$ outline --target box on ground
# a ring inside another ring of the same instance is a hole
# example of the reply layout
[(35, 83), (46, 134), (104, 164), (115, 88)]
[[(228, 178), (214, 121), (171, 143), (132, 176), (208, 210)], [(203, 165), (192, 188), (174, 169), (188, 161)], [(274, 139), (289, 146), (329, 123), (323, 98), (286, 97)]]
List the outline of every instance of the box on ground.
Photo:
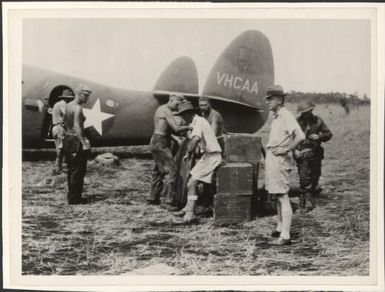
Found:
[(226, 161), (231, 162), (246, 162), (255, 164), (261, 161), (262, 155), (262, 144), (261, 137), (257, 136), (253, 134), (244, 134), (238, 133), (236, 134), (229, 134), (225, 136), (225, 157)]
[(219, 194), (233, 194), (233, 195), (246, 193), (248, 194), (253, 193), (253, 165), (249, 163), (225, 163), (219, 167), (216, 173), (216, 192)]
[(214, 198), (214, 225), (225, 225), (241, 223), (245, 221), (249, 221), (255, 216), (256, 204), (256, 196), (251, 193), (247, 194), (240, 195), (224, 194), (216, 194)]

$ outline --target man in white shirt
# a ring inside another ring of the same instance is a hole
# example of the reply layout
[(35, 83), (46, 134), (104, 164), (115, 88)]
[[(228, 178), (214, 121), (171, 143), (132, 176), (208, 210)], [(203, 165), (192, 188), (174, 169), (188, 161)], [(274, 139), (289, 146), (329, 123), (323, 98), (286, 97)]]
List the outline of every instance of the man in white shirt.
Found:
[(284, 101), (286, 94), (281, 86), (275, 85), (268, 88), (265, 98), (268, 108), (272, 111), (273, 115), (269, 138), (267, 145), (265, 164), (265, 187), (268, 192), (277, 198), (277, 225), (276, 230), (271, 233), (273, 237), (279, 238), (269, 243), (273, 245), (287, 245), (291, 243), (290, 238), (290, 231), (292, 216), (292, 211), (288, 194), (289, 190), (289, 175), (294, 163), (291, 152), (306, 138), (295, 117), (284, 107)]
[(190, 177), (187, 184), (188, 192), (188, 200), (185, 208), (176, 214), (183, 216), (186, 223), (191, 223), (197, 219), (194, 210), (198, 198), (197, 185), (200, 181), (209, 184), (212, 182), (213, 172), (220, 164), (222, 160), (221, 149), (215, 134), (209, 122), (204, 118), (196, 115), (194, 108), (190, 102), (184, 102), (175, 114), (182, 115), (187, 122), (191, 122), (192, 130), (189, 135), (191, 139), (187, 149), (187, 153), (183, 159), (190, 159), (191, 155), (195, 149), (195, 147), (199, 144), (202, 155), (190, 172)]

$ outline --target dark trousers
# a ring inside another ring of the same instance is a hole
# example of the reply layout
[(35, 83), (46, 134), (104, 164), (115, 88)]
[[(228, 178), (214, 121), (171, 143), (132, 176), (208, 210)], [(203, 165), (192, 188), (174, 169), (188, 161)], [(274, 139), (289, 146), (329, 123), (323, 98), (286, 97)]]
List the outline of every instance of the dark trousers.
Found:
[(322, 160), (320, 159), (301, 159), (297, 161), (297, 163), (300, 181), (300, 191), (304, 193), (307, 192), (311, 192), (315, 190), (317, 188), (320, 176), (321, 176), (321, 168)]
[(148, 200), (153, 201), (159, 200), (160, 196), (165, 196), (165, 204), (172, 204), (174, 201), (176, 188), (177, 174), (177, 168), (176, 163), (171, 151), (170, 146), (170, 140), (168, 137), (156, 134), (154, 134), (152, 138), (150, 143), (152, 155), (155, 162), (155, 166), (153, 172), (151, 183), (151, 188)]
[(68, 189), (68, 201), (70, 204), (79, 202), (81, 199), (84, 181), (84, 177), (86, 173), (87, 161), (90, 151), (91, 150), (85, 150), (81, 149), (74, 153), (65, 153), (68, 171), (67, 173)]

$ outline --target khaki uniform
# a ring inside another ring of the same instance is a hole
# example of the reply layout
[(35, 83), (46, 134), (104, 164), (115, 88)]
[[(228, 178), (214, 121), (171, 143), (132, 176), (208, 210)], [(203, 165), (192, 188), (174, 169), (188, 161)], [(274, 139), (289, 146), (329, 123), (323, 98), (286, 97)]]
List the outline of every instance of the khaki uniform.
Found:
[(63, 140), (65, 135), (64, 122), (64, 118), (66, 103), (63, 99), (54, 105), (52, 112), (52, 120), (53, 126), (52, 131), (52, 135), (54, 139), (56, 149), (60, 149), (63, 148)]
[(289, 176), (291, 169), (295, 166), (293, 158), (291, 153), (284, 155), (275, 156), (272, 152), (272, 149), (279, 147), (288, 147), (296, 135), (302, 138), (306, 138), (304, 134), (292, 113), (290, 113), (287, 109), (283, 107), (274, 115), (271, 127), (269, 139), (267, 147), (265, 166), (266, 167), (265, 174), (265, 186), (267, 191), (272, 194), (284, 194), (289, 192)]
[(155, 165), (151, 182), (151, 187), (149, 196), (147, 200), (154, 201), (159, 200), (160, 196), (165, 196), (165, 204), (172, 204), (174, 200), (175, 196), (177, 176), (177, 168), (176, 163), (170, 148), (170, 137), (157, 134), (153, 134), (150, 143), (151, 150), (155, 164)]
[(222, 160), (221, 154), (222, 150), (217, 140), (216, 136), (207, 120), (197, 115), (196, 115), (192, 122), (193, 129), (190, 135), (191, 138), (195, 136), (200, 138), (199, 142), (201, 151), (203, 154), (191, 171), (191, 179), (207, 183), (211, 183), (214, 170), (219, 166)]
[[(322, 119), (317, 116), (313, 115), (311, 120), (306, 120), (301, 115), (298, 119), (298, 122), (302, 129), (305, 133), (306, 139), (296, 148), (303, 153), (303, 158), (298, 159), (296, 160), (298, 168), (300, 180), (300, 191), (303, 192), (315, 191), (318, 186), (319, 179), (321, 174), (322, 159), (324, 158), (324, 150), (321, 146), (321, 142), (327, 142), (332, 138), (332, 134)], [(319, 140), (313, 140), (306, 138), (313, 134), (319, 135)]]

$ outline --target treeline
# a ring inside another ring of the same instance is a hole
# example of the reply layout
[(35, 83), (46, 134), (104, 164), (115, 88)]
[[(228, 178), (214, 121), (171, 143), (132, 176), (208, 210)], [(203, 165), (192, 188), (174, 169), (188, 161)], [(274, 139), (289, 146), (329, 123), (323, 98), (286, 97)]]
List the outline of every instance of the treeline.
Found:
[(357, 94), (350, 94), (337, 92), (321, 93), (313, 93), (315, 92), (307, 93), (295, 91), (291, 91), (287, 97), (288, 102), (298, 103), (302, 100), (307, 99), (315, 103), (335, 103), (343, 105), (341, 106), (348, 105), (354, 105), (358, 106), (363, 105), (370, 105), (370, 100), (368, 96), (364, 94), (363, 98), (359, 98)]

